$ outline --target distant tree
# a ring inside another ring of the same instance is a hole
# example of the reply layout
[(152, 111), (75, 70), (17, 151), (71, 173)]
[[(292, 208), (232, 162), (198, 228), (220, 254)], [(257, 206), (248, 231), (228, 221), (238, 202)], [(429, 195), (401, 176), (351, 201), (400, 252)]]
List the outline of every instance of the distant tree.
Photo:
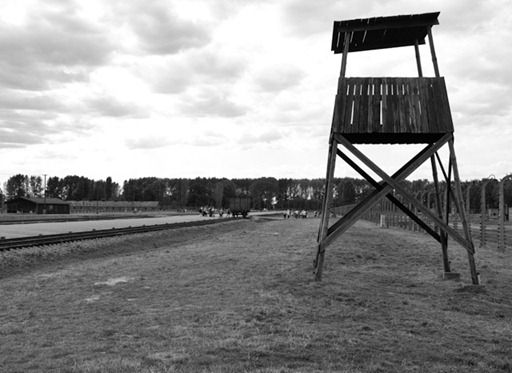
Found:
[(498, 200), (499, 190), (499, 181), (494, 179), (490, 180), (487, 186), (485, 191), (487, 208), (498, 208), (499, 204), (499, 198)]
[(253, 197), (254, 209), (270, 208), (273, 198), (277, 198), (279, 190), (278, 182), (276, 178), (270, 177), (263, 177), (258, 179), (257, 179), (251, 184), (250, 189), (250, 193)]
[(143, 191), (141, 185), (140, 179), (129, 179), (128, 181), (124, 181), (123, 188), (123, 196), (126, 201), (142, 201), (143, 199)]
[(222, 204), (224, 192), (224, 183), (221, 181), (220, 181), (215, 184), (213, 195), (213, 198), (215, 202), (215, 207), (220, 208), (222, 207)]
[(69, 175), (61, 180), (61, 195), (63, 199), (68, 200), (91, 200), (96, 198), (95, 194), (94, 185), (95, 182), (92, 180), (82, 176), (73, 175), (69, 176)]
[(197, 208), (203, 206), (208, 206), (213, 204), (214, 202), (211, 195), (211, 190), (206, 183), (205, 179), (197, 178), (191, 183), (190, 187), (187, 204), (188, 206), (192, 206)]
[(354, 204), (356, 201), (356, 191), (353, 180), (352, 178), (343, 178), (338, 185), (338, 203), (341, 205), (345, 205)]
[[(77, 176), (70, 176), (68, 175), (62, 179), (62, 198), (66, 200), (77, 200), (77, 193), (79, 181), (79, 177)], [(80, 201), (81, 199), (81, 195), (79, 199)]]
[(358, 202), (362, 200), (368, 196), (374, 189), (368, 182), (368, 181), (361, 179), (351, 179), (354, 185), (355, 190), (356, 194), (356, 202)]
[(412, 192), (415, 194), (420, 193), (424, 193), (433, 190), (433, 184), (429, 181), (426, 179), (420, 179), (412, 181), (411, 186)]
[(468, 212), (473, 214), (481, 212), (481, 189), (483, 184), (481, 180), (472, 180), (461, 183), (464, 197), (464, 203), (467, 210), (466, 204), (467, 200), (468, 187), (469, 189), (469, 202), (470, 208)]
[(103, 179), (98, 181), (93, 181), (89, 184), (93, 186), (89, 188), (89, 200), (99, 201), (107, 199), (106, 198), (106, 183)]
[(113, 193), (113, 186), (112, 179), (110, 176), (106, 178), (105, 185), (105, 198), (108, 200), (112, 199)]
[(156, 179), (149, 183), (148, 182), (148, 186), (146, 190), (145, 197), (147, 192), (147, 199), (146, 200), (154, 201), (158, 201), (161, 203), (166, 193), (167, 187), (166, 183), (161, 179)]
[(177, 185), (177, 196), (178, 206), (183, 207), (187, 206), (187, 202), (189, 194), (189, 190), (190, 180), (188, 179), (179, 179), (176, 185)]
[(9, 178), (6, 183), (5, 187), (8, 198), (23, 197), (28, 195), (28, 175), (17, 174)]
[(46, 191), (47, 196), (53, 198), (62, 198), (62, 182), (60, 178), (56, 176), (48, 178), (47, 182)]
[(313, 189), (313, 199), (315, 199), (320, 201), (323, 199), (325, 184), (325, 179), (315, 179), (311, 180), (311, 185)]
[(503, 188), (504, 186), (504, 204), (507, 206), (511, 207), (512, 205), (512, 181), (509, 179), (507, 179), (504, 183)]
[(30, 176), (29, 181), (30, 191), (27, 193), (31, 196), (36, 197), (43, 197), (43, 182), (41, 177), (39, 176)]
[(123, 188), (122, 199), (128, 201), (157, 201), (162, 202), (164, 198), (172, 194), (175, 187), (169, 179), (164, 179), (153, 177), (144, 177), (146, 178), (130, 179), (128, 181), (124, 181)]
[(236, 195), (248, 195), (250, 192), (250, 188), (251, 184), (255, 181), (252, 179), (247, 178), (244, 178), (240, 179), (234, 179), (230, 180), (236, 185)]
[(278, 179), (278, 194), (277, 198), (279, 202), (279, 206), (283, 208), (287, 208), (290, 207), (290, 201), (291, 197), (289, 191), (290, 193), (290, 188), (292, 183), (292, 179), (288, 178), (281, 178), (283, 179)]
[(223, 186), (223, 193), (221, 207), (227, 208), (229, 205), (229, 198), (235, 197), (236, 195), (236, 187), (235, 183), (230, 180), (226, 179), (222, 180)]
[(111, 186), (111, 195), (110, 199), (112, 200), (116, 199), (117, 200), (119, 198), (120, 192), (121, 189), (119, 184), (115, 182), (113, 182)]

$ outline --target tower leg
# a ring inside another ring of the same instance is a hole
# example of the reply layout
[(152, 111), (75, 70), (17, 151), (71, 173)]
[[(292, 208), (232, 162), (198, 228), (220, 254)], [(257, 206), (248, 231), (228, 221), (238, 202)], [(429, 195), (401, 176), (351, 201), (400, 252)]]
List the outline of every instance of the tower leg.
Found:
[[(440, 194), (438, 177), (436, 164), (435, 157), (432, 155), (431, 160), (433, 176), (435, 191), (435, 199), (436, 211), (439, 218), (443, 220), (443, 214), (442, 210)], [(442, 251), (444, 272), (451, 272), (450, 265), (447, 248), (448, 238), (447, 233), (439, 227), (440, 229), (441, 245)]]
[(322, 277), (325, 249), (322, 244), (328, 234), (329, 222), (329, 217), (330, 213), (329, 209), (332, 203), (332, 198), (333, 182), (338, 143), (333, 137), (330, 142), (327, 169), (326, 182), (321, 215), (321, 223), (319, 229), (318, 238), (317, 255), (314, 263), (315, 267), (314, 273), (315, 273), (315, 281), (321, 281)]
[(472, 250), (467, 250), (468, 254), (468, 258), (472, 280), (472, 283), (476, 285), (479, 284), (479, 280), (475, 262), (474, 257), (474, 247), (473, 242), (471, 236), (470, 227), (468, 223), (465, 210), (462, 201), (463, 200), (461, 187), (454, 147), (454, 142), (453, 138), (449, 141), (450, 157), (453, 166), (455, 189), (455, 193), (457, 197), (457, 201), (456, 201), (461, 218), (463, 228), (466, 239), (471, 243)]

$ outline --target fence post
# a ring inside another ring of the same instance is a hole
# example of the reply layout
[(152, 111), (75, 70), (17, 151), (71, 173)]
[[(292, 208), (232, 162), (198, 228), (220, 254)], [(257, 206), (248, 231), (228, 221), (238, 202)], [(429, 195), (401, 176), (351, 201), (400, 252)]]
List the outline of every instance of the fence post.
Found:
[(486, 187), (488, 183), (489, 180), (484, 180), (482, 184), (481, 197), (481, 209), (480, 230), (480, 247), (486, 247), (487, 240), (486, 227)]
[(505, 227), (505, 222), (504, 199), (504, 183), (509, 177), (504, 177), (499, 183), (499, 190), (498, 194), (499, 198), (498, 227), (498, 247), (500, 251), (504, 251), (506, 246)]

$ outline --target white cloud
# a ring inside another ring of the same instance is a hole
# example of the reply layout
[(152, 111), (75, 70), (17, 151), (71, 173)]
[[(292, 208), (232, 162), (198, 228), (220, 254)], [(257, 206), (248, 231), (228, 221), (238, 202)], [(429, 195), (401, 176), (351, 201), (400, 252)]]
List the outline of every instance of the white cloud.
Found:
[(168, 2), (160, 2), (156, 1), (150, 2), (145, 1), (144, 4), (140, 3), (129, 12), (128, 17), (133, 30), (139, 40), (139, 46), (142, 51), (152, 54), (166, 55), (167, 54), (174, 54), (187, 49), (200, 47), (205, 45), (211, 40), (208, 31), (208, 26), (202, 23), (190, 21), (182, 18), (176, 13)]
[(163, 137), (154, 135), (149, 135), (151, 136), (147, 136), (131, 139), (127, 139), (126, 144), (129, 149), (153, 149), (163, 147), (169, 145), (169, 141)]
[(186, 115), (196, 117), (223, 117), (232, 118), (242, 116), (248, 112), (249, 108), (246, 107), (237, 103), (229, 95), (229, 91), (218, 89), (212, 86), (199, 89), (194, 89), (183, 96), (180, 105), (179, 103), (180, 112)]
[[(44, 173), (65, 176), (69, 172), (95, 178), (115, 177), (115, 181), (144, 176), (228, 176), (324, 177), (327, 143), (341, 58), (330, 51), (333, 20), (440, 11), (440, 25), (434, 27), (434, 37), (441, 74), (445, 76), (455, 124), (459, 165), (464, 178), (484, 177), (491, 173), (498, 175), (512, 170), (507, 134), (512, 108), (510, 101), (512, 76), (508, 65), (512, 57), (512, 4), (507, 0), (453, 0), (383, 1), (286, 0), (278, 3), (270, 1), (187, 0), (165, 1), (120, 0), (52, 1), (20, 0), (0, 3), (0, 142), (1, 174), (31, 173), (43, 168)], [(392, 51), (354, 53), (349, 56), (347, 73), (352, 76), (395, 75), (416, 76), (413, 48), (401, 48)], [(421, 50), (425, 75), (432, 74), (428, 45)], [(477, 135), (485, 129), (485, 136)]]
[(156, 63), (151, 64), (151, 68), (147, 67), (143, 69), (142, 76), (148, 79), (155, 93), (174, 94), (184, 93), (189, 87), (199, 85), (210, 85), (214, 84), (219, 85), (234, 84), (241, 77), (245, 70), (247, 61), (237, 54), (226, 51), (220, 52), (211, 47), (194, 50), (187, 53), (182, 53), (172, 57), (160, 60)]
[(277, 64), (266, 66), (261, 69), (255, 74), (254, 79), (256, 84), (261, 90), (269, 92), (277, 92), (289, 89), (300, 84), (302, 79), (306, 74), (297, 66), (289, 64)]

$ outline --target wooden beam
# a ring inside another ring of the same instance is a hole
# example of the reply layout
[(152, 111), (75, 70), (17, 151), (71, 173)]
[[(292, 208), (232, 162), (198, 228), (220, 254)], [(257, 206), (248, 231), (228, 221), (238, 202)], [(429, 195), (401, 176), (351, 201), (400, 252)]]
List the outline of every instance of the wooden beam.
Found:
[(415, 39), (415, 45), (414, 43), (415, 49), (416, 60), (417, 64), (418, 74), (419, 77), (423, 77), (423, 73), (422, 70), (420, 53), (419, 48), (419, 44), (417, 39)]
[[(332, 201), (332, 194), (336, 155), (338, 144), (336, 139), (332, 135), (332, 129), (329, 141), (329, 154), (328, 158), (325, 191), (321, 215), (321, 222), (317, 239), (318, 244), (317, 251), (317, 255), (314, 262), (315, 281), (321, 281), (322, 275), (325, 249), (322, 249), (321, 243), (325, 240), (328, 235), (330, 208)], [(338, 92), (341, 85), (346, 74), (346, 69), (350, 40), (352, 33), (347, 32), (345, 35), (345, 43), (342, 58), (340, 77), (338, 84)], [(336, 127), (336, 105), (333, 119), (332, 128)]]
[(445, 170), (445, 169), (440, 158), (439, 153), (438, 155), (437, 151), (435, 155), (440, 167), (443, 174), (444, 178), (447, 183), (449, 182), (449, 177)]
[(463, 227), (467, 240), (470, 242), (472, 249), (470, 252), (468, 249), (468, 257), (470, 268), (471, 275), (473, 284), (479, 284), (478, 274), (476, 270), (476, 266), (474, 258), (474, 252), (475, 252), (471, 236), (470, 228), (468, 222), (466, 218), (466, 214), (462, 202), (462, 192), (460, 182), (460, 180), (454, 146), (454, 142), (453, 137), (449, 142), (450, 155), (450, 159), (452, 163), (453, 167), (455, 186), (455, 192), (458, 198), (458, 202), (457, 203), (461, 217)]
[[(436, 163), (435, 157), (433, 155), (431, 158), (431, 163), (434, 183), (435, 193), (435, 205), (437, 214), (440, 219), (443, 219), (443, 213), (441, 204), (439, 184)], [(441, 245), (444, 271), (447, 272), (451, 272), (447, 249), (448, 245), (447, 233), (438, 225), (440, 230), (441, 242), (440, 240)]]
[[(449, 173), (447, 174), (443, 166), (442, 162), (438, 153), (436, 152), (435, 156), (436, 156), (438, 163), (440, 166), (444, 177), (447, 184), (451, 186), (451, 173), (452, 169), (451, 160), (449, 162)], [(450, 186), (449, 191), (450, 195), (453, 199), (456, 204), (457, 204), (457, 200), (458, 200), (456, 195), (452, 188)]]
[[(417, 216), (409, 209), (404, 205), (396, 198), (391, 194), (389, 193), (385, 196), (402, 211), (435, 239), (439, 242), (441, 242), (440, 235), (436, 232), (427, 224)], [(379, 190), (383, 188), (383, 184), (376, 181), (368, 174), (354, 162), (339, 149), (338, 150), (338, 155), (348, 164), (369, 182), (374, 187)]]
[[(458, 232), (447, 225), (428, 209), (427, 209), (414, 198), (409, 195), (409, 194), (399, 183), (402, 179), (395, 179), (389, 176), (362, 153), (358, 150), (348, 141), (342, 137), (339, 138), (341, 144), (346, 147), (349, 151), (364, 163), (368, 167), (385, 181), (388, 183), (388, 187), (392, 187), (396, 190), (405, 198), (423, 213), (441, 226), (449, 235), (463, 246), (469, 252), (474, 253), (474, 248), (470, 241), (459, 235)], [(448, 133), (442, 138), (452, 139), (452, 134)]]
[(344, 48), (342, 56), (342, 61), (340, 74), (340, 78), (344, 78), (346, 75), (346, 69), (348, 56), (349, 50), (350, 40), (352, 36), (352, 32), (347, 32), (346, 34), (345, 32), (344, 44)]
[(317, 255), (314, 263), (315, 269), (315, 277), (316, 281), (320, 281), (322, 276), (324, 256), (324, 250), (322, 250), (320, 243), (325, 240), (328, 234), (329, 218), (330, 213), (329, 208), (332, 202), (332, 195), (334, 171), (335, 169), (336, 153), (338, 144), (336, 139), (332, 138), (330, 142), (328, 160), (326, 179), (326, 184), (321, 215), (321, 224), (319, 228)]
[(434, 44), (432, 32), (431, 27), (428, 27), (427, 29), (429, 42), (432, 58), (435, 75), (435, 77), (439, 78), (440, 74)]
[[(386, 181), (382, 186), (382, 190), (377, 190), (372, 193), (341, 219), (329, 228), (328, 235), (319, 245), (319, 250), (324, 251), (329, 244), (338, 236), (354, 224), (360, 216), (370, 209), (384, 196), (393, 189)], [(405, 179), (446, 143), (451, 136), (447, 134), (434, 144), (430, 144), (421, 151), (398, 171), (392, 177), (400, 182)], [(347, 143), (353, 147), (342, 135), (334, 134), (338, 141), (344, 145)]]

